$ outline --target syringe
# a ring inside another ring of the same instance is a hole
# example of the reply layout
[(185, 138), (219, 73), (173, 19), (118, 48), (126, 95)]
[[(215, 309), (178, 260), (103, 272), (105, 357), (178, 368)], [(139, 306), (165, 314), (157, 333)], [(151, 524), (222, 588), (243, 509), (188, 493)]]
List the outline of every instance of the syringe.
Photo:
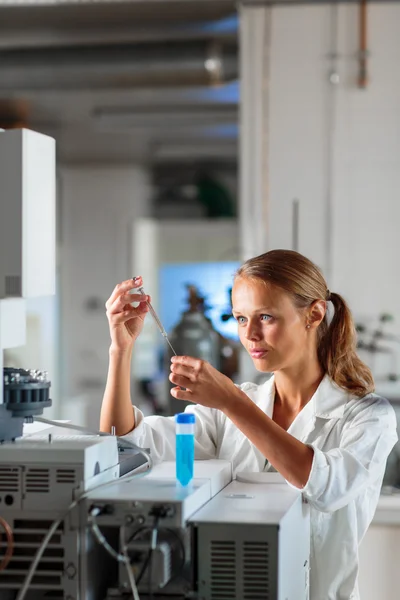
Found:
[[(165, 330), (157, 314), (152, 306), (150, 302), (146, 301), (146, 303), (149, 309), (149, 311), (153, 318), (155, 322), (166, 342), (167, 342), (173, 353), (176, 357), (177, 353), (175, 351), (168, 338), (167, 332)], [(139, 293), (146, 295), (145, 291), (144, 291), (143, 287), (139, 287), (141, 288), (138, 288)]]

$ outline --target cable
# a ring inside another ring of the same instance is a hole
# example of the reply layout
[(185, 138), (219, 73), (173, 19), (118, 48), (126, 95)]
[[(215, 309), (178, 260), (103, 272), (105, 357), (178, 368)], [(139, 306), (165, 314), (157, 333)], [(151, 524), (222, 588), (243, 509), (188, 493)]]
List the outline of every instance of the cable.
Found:
[(37, 552), (26, 577), (23, 586), (19, 592), (16, 600), (22, 600), (24, 599), (39, 562), (41, 559), (45, 549), (51, 538), (60, 524), (63, 520), (74, 507), (78, 504), (78, 500), (75, 500), (70, 506), (61, 517), (55, 520), (49, 530), (42, 542)]
[[(167, 532), (174, 537), (178, 544), (180, 549), (181, 559), (181, 564), (177, 567), (176, 572), (172, 575), (171, 579), (175, 578), (178, 574), (183, 568), (185, 564), (185, 548), (183, 542), (177, 533), (173, 529), (169, 528), (162, 528), (157, 530), (160, 532), (164, 531)], [(136, 585), (139, 586), (142, 580), (148, 566), (153, 553), (153, 549), (151, 547), (144, 561), (140, 571), (136, 579)], [(143, 526), (136, 530), (127, 541), (127, 545), (136, 538), (144, 531), (153, 531), (149, 527)], [(156, 522), (154, 526), (156, 526)]]
[[(66, 511), (62, 515), (62, 516), (55, 520), (50, 528), (37, 552), (25, 579), (24, 584), (15, 600), (23, 600), (26, 594), (39, 562), (49, 541), (59, 525), (74, 508), (92, 492), (99, 489), (115, 483), (115, 480), (111, 480), (103, 483), (83, 493), (80, 497), (73, 501)], [(139, 478), (145, 474), (141, 473), (135, 475), (127, 474), (119, 479), (118, 481)], [(149, 472), (145, 472), (146, 476)]]
[[(178, 573), (184, 568), (185, 562), (185, 550), (183, 542), (174, 530), (169, 528), (162, 528), (158, 531), (165, 531), (174, 536), (179, 545), (180, 549), (181, 559), (181, 563), (171, 577), (171, 580), (177, 577)], [(149, 564), (152, 554), (152, 550), (151, 547), (148, 553), (136, 580), (137, 587), (141, 582), (146, 570)], [(134, 539), (138, 533), (148, 528), (143, 527), (134, 534), (128, 541), (128, 543)]]
[(4, 570), (8, 565), (12, 557), (14, 549), (14, 538), (12, 529), (8, 522), (4, 518), (0, 517), (0, 523), (4, 529), (6, 534), (7, 540), (7, 548), (4, 557), (0, 563), (0, 572)]
[(99, 544), (104, 547), (108, 554), (117, 561), (120, 562), (125, 563), (125, 559), (124, 555), (116, 552), (108, 542), (104, 535), (103, 535), (96, 522), (94, 515), (91, 515), (90, 524), (91, 530)]
[(140, 600), (137, 587), (131, 567), (131, 565), (125, 542), (125, 525), (121, 526), (120, 533), (120, 541), (121, 553), (116, 552), (108, 542), (104, 535), (101, 532), (95, 520), (97, 515), (101, 513), (99, 508), (93, 508), (90, 514), (91, 530), (99, 544), (102, 545), (109, 555), (117, 561), (123, 563), (127, 569), (127, 573), (131, 588), (134, 600)]
[(122, 553), (125, 559), (124, 563), (127, 571), (127, 573), (131, 588), (133, 597), (133, 600), (140, 600), (138, 591), (133, 572), (131, 566), (130, 560), (127, 552), (127, 548), (125, 542), (125, 527), (123, 524), (120, 530), (120, 542)]
[(148, 594), (149, 600), (153, 600), (152, 577), (154, 558), (154, 551), (157, 545), (157, 537), (158, 533), (157, 528), (158, 521), (155, 523), (152, 532), (151, 546), (149, 556), (149, 563), (148, 586)]
[[(83, 493), (75, 500), (69, 506), (62, 514), (59, 518), (54, 521), (48, 532), (42, 542), (37, 552), (26, 577), (23, 586), (19, 592), (16, 600), (24, 600), (26, 594), (37, 567), (47, 546), (49, 541), (59, 525), (74, 508), (91, 493), (94, 491), (116, 483), (115, 479), (108, 481), (100, 484)], [(139, 473), (128, 473), (121, 477), (118, 481), (128, 481), (131, 479), (137, 479), (148, 475), (150, 468), (147, 471)], [(58, 423), (44, 419), (41, 419), (44, 422), (52, 424), (59, 425)], [(34, 420), (39, 420), (36, 416)], [(149, 454), (147, 452), (143, 451), (143, 453)], [(138, 448), (141, 452), (143, 450)]]
[[(152, 600), (153, 596), (152, 587), (153, 554), (157, 546), (158, 531), (158, 527), (160, 516), (156, 515), (154, 520), (154, 524), (151, 533), (151, 541), (150, 548), (137, 579), (137, 585), (139, 585), (146, 571), (147, 567), (149, 567), (148, 582), (148, 590), (149, 600)], [(131, 541), (134, 537), (133, 535), (129, 541)]]
[[(151, 540), (150, 548), (144, 561), (136, 581), (136, 583), (138, 586), (141, 582), (152, 557), (153, 552), (157, 545), (158, 526), (160, 518), (160, 515), (155, 515), (154, 524), (151, 530), (152, 535)], [(149, 531), (151, 528), (144, 526), (136, 530), (131, 536), (128, 540), (128, 544), (135, 539), (138, 535), (144, 531)], [(151, 577), (151, 571), (148, 576)], [(151, 590), (150, 595), (151, 597)]]
[(88, 428), (75, 425), (68, 423), (62, 423), (44, 418), (35, 416), (34, 419), (35, 421), (51, 425), (52, 426), (79, 431), (91, 435), (105, 437), (116, 437), (119, 442), (121, 446), (134, 449), (140, 453), (145, 457), (149, 464), (148, 472), (152, 471), (153, 465), (153, 461), (151, 456), (145, 449), (141, 448), (129, 440), (126, 439), (119, 436), (115, 436), (109, 433), (100, 431), (92, 430)]
[(141, 570), (137, 578), (137, 584), (138, 586), (141, 582), (143, 578), (145, 572), (148, 566), (153, 552), (151, 548), (150, 548), (149, 552), (148, 552), (144, 562), (143, 563)]

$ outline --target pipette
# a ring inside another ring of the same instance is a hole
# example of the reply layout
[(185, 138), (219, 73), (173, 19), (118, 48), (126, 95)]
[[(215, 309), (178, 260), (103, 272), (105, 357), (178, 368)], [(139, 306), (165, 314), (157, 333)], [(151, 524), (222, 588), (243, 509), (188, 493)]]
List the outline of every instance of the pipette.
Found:
[[(150, 302), (146, 301), (146, 303), (149, 309), (149, 311), (153, 318), (156, 324), (165, 340), (168, 344), (172, 351), (175, 356), (177, 356), (177, 353), (175, 351), (168, 338), (167, 332), (165, 330), (157, 314), (152, 306)], [(144, 291), (143, 287), (139, 287), (138, 290), (140, 294), (146, 295), (145, 291)]]

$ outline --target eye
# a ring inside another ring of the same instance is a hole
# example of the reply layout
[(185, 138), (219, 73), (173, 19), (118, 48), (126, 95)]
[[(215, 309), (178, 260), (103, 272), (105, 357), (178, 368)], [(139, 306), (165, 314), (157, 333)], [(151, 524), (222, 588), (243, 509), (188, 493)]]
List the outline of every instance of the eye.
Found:
[(270, 321), (273, 317), (271, 315), (267, 314), (262, 314), (261, 316), (261, 320), (265, 322), (266, 322)]
[(239, 325), (241, 325), (245, 324), (246, 320), (246, 318), (242, 316), (237, 316), (236, 319)]

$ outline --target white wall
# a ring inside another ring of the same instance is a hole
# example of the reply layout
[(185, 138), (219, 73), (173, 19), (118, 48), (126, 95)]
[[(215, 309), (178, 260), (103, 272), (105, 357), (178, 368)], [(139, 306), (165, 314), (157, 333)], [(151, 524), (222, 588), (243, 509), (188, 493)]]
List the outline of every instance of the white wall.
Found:
[[(97, 428), (100, 408), (107, 373), (109, 337), (104, 304), (117, 283), (134, 275), (132, 271), (131, 241), (130, 232), (133, 220), (150, 214), (151, 185), (148, 170), (138, 166), (118, 167), (82, 167), (62, 167), (59, 197), (61, 229), (60, 266), (61, 280), (61, 353), (60, 360), (61, 382), (61, 410), (59, 416)], [(87, 306), (89, 300), (95, 307), (90, 311)]]
[[(385, 310), (396, 313), (398, 326), (400, 331), (400, 279), (398, 275), (398, 258), (400, 254), (400, 239), (398, 235), (398, 224), (400, 220), (400, 74), (398, 62), (400, 58), (400, 6), (396, 3), (370, 6), (370, 84), (365, 91), (356, 89), (351, 83), (356, 77), (356, 62), (352, 58), (356, 50), (357, 39), (350, 36), (350, 23), (357, 27), (355, 19), (346, 24), (342, 17), (343, 33), (342, 49), (347, 57), (343, 67), (344, 83), (338, 98), (338, 114), (336, 195), (334, 260), (340, 267), (335, 274), (334, 285), (343, 290), (361, 314)], [(354, 16), (354, 11), (346, 11)]]
[[(358, 4), (339, 6), (338, 67), (341, 82), (335, 87), (329, 81), (332, 46), (330, 40), (332, 9), (329, 5), (315, 6), (276, 7), (272, 9), (269, 133), (269, 172), (270, 182), (269, 247), (292, 247), (292, 200), (300, 198), (299, 251), (307, 255), (324, 269), (330, 289), (344, 295), (357, 317), (372, 318), (385, 311), (395, 314), (396, 329), (400, 334), (400, 279), (399, 275), (400, 238), (398, 231), (400, 220), (400, 69), (400, 5), (393, 3), (371, 3), (368, 8), (369, 86), (364, 90), (357, 87), (358, 65)], [(329, 233), (326, 229), (327, 203), (331, 192), (333, 209)], [(328, 233), (332, 234), (332, 245), (327, 247)], [(330, 130), (331, 117), (336, 126)]]
[(292, 248), (292, 201), (297, 197), (300, 201), (300, 246), (298, 250), (324, 266), (324, 234), (322, 226), (324, 217), (325, 181), (325, 118), (328, 88), (326, 55), (328, 51), (327, 38), (329, 19), (329, 7), (298, 7), (292, 8), (274, 8), (271, 12), (272, 18), (270, 55), (269, 166), (270, 185), (269, 248)]

